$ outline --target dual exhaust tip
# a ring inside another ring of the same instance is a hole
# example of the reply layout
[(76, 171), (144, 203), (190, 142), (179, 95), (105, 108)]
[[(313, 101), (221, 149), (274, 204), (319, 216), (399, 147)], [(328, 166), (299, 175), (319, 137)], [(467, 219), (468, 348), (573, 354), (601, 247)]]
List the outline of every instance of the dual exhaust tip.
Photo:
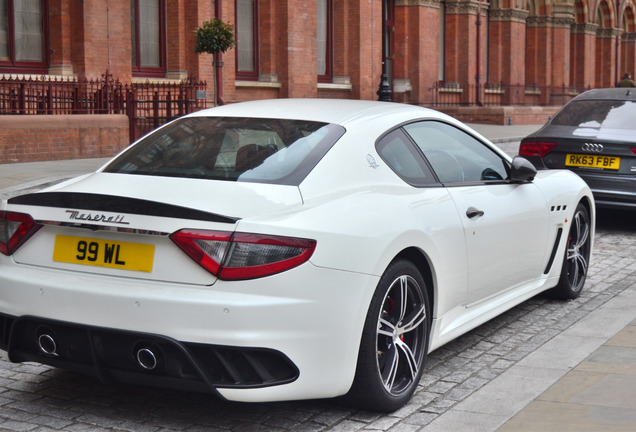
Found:
[[(133, 350), (134, 355), (138, 365), (145, 370), (151, 371), (157, 368), (163, 357), (159, 348), (145, 343), (139, 343)], [(58, 351), (59, 347), (56, 337), (51, 331), (44, 330), (38, 334), (36, 341), (39, 351), (47, 356), (58, 357), (59, 355)]]

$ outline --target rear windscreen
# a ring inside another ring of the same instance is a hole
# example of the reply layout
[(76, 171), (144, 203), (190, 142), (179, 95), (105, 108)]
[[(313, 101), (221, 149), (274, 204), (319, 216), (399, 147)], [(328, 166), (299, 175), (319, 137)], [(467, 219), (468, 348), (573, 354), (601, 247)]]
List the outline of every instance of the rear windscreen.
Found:
[(569, 102), (552, 120), (550, 124), (560, 126), (569, 126), (581, 128), (608, 129), (627, 129), (636, 130), (636, 103), (631, 101), (607, 100), (582, 100)]
[(307, 121), (276, 119), (212, 117), (192, 117), (177, 120), (145, 137), (108, 165), (103, 172), (234, 181), (255, 182), (294, 185), (299, 184), (333, 145), (346, 132), (343, 127), (332, 124)]

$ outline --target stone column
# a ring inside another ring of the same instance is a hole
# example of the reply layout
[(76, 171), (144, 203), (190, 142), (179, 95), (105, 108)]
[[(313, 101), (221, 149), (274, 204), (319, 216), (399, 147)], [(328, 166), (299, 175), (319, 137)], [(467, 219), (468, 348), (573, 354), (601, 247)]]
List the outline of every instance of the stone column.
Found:
[(49, 6), (50, 55), (50, 60), (49, 73), (52, 75), (73, 75), (73, 68), (71, 54), (71, 40), (73, 31), (73, 27), (71, 23), (71, 10), (69, 1), (57, 0), (51, 0)]
[(595, 57), (596, 33), (599, 25), (587, 23), (578, 23), (572, 25), (571, 30), (570, 72), (570, 85), (580, 90), (586, 89), (595, 85)]
[(395, 51), (393, 93), (393, 100), (398, 101), (419, 104), (424, 104), (432, 102), (432, 94), (430, 90), (438, 80), (440, 52), (444, 47), (440, 46), (440, 10), (442, 6), (439, 0), (397, 0), (395, 8), (396, 21), (395, 26)]
[(616, 83), (616, 43), (619, 30), (614, 28), (598, 28), (596, 35), (596, 45), (595, 68), (596, 73), (595, 80), (595, 87), (601, 88), (606, 87), (614, 87)]
[(621, 69), (618, 71), (621, 75), (627, 72), (631, 73), (633, 77), (636, 76), (636, 33), (623, 33), (621, 37), (621, 45), (620, 54), (621, 52), (620, 65)]
[(525, 84), (526, 43), (526, 20), (528, 16), (528, 10), (512, 9), (490, 10), (490, 27), (489, 31), (490, 41), (488, 52), (489, 82), (494, 83), (502, 82), (506, 84)]

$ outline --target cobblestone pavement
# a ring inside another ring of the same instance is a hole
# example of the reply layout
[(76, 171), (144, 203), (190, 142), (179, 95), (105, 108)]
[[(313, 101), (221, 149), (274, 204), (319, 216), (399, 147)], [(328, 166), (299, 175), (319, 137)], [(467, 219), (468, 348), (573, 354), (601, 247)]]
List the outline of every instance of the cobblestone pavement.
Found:
[(430, 354), (420, 386), (409, 404), (397, 412), (387, 415), (349, 409), (331, 400), (260, 404), (243, 404), (224, 402), (207, 395), (141, 387), (101, 384), (92, 378), (32, 363), (13, 364), (0, 357), (0, 430), (15, 431), (141, 431), (156, 432), (179, 431), (230, 431), (234, 432), (281, 431), (383, 431), (402, 432), (423, 431), (430, 422), (506, 371), (530, 353), (617, 295), (636, 283), (636, 227), (632, 224), (633, 212), (600, 211), (594, 253), (585, 290), (578, 300), (567, 302), (556, 301), (539, 295)]

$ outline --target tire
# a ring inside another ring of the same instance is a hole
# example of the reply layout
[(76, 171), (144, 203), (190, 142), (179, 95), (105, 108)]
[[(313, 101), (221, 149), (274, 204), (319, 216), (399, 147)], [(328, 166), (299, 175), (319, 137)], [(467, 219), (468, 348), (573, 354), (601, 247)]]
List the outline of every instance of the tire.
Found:
[(392, 412), (406, 404), (413, 394), (420, 380), (427, 352), (430, 329), (430, 305), (424, 280), (415, 265), (408, 261), (400, 260), (391, 264), (380, 279), (372, 300), (365, 320), (354, 381), (349, 392), (345, 397), (345, 402), (363, 409), (384, 412)]
[(591, 248), (591, 225), (589, 213), (587, 209), (583, 204), (579, 203), (573, 216), (566, 244), (566, 249), (560, 277), (558, 284), (551, 292), (554, 297), (565, 300), (574, 299), (579, 296), (584, 286), (588, 270)]

